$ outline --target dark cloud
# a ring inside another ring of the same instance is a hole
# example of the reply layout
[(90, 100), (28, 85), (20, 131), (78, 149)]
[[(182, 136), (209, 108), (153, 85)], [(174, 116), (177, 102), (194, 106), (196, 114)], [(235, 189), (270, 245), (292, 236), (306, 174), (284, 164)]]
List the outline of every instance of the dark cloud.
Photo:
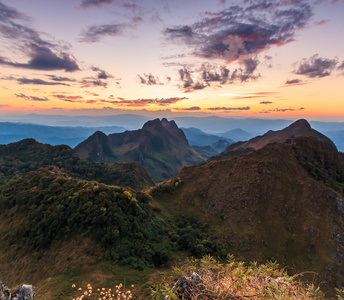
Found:
[(320, 57), (318, 56), (320, 55), (316, 54), (311, 57), (307, 59), (308, 58), (304, 58), (299, 64), (298, 62), (297, 68), (294, 72), (295, 74), (302, 75), (306, 76), (310, 78), (320, 78), (328, 76), (330, 76), (332, 72), (338, 63), (338, 59), (328, 59)]
[(239, 59), (248, 55), (256, 54), (274, 45), (280, 46), (293, 41), (297, 30), (305, 27), (309, 21), (313, 13), (310, 5), (303, 1), (273, 1), (258, 1), (245, 6), (231, 6), (224, 10), (217, 13), (206, 13), (201, 20), (190, 25), (184, 25), (167, 28), (164, 31), (165, 36), (171, 40), (177, 40), (189, 45), (192, 49), (192, 53), (197, 56), (210, 59), (215, 59), (219, 58), (229, 62)]
[(104, 5), (108, 5), (116, 1), (114, 0), (82, 0), (80, 6), (85, 8), (92, 7), (98, 7)]
[(96, 25), (88, 27), (87, 29), (82, 31), (80, 41), (90, 43), (92, 43), (100, 41), (103, 37), (108, 36), (120, 36), (122, 35), (124, 30), (127, 28), (132, 27), (128, 24), (105, 24), (103, 25)]
[(150, 85), (162, 85), (164, 84), (160, 82), (158, 77), (155, 76), (150, 73), (149, 74), (145, 74), (142, 76), (138, 74), (139, 79), (141, 84)]
[(186, 92), (192, 92), (196, 90), (201, 90), (205, 88), (213, 86), (220, 87), (226, 84), (232, 84), (238, 82), (242, 83), (251, 80), (256, 80), (260, 75), (256, 75), (255, 72), (259, 62), (257, 59), (250, 58), (242, 60), (239, 64), (239, 67), (231, 71), (225, 66), (222, 66), (218, 68), (210, 65), (202, 65), (201, 70), (193, 70), (187, 66), (183, 66), (183, 68), (179, 70), (179, 74), (180, 80), (184, 83), (180, 86)]
[(284, 87), (296, 86), (305, 85), (309, 83), (303, 81), (300, 79), (291, 79), (293, 80), (288, 80), (284, 83)]
[(22, 93), (20, 94), (15, 94), (16, 97), (22, 98), (26, 100), (39, 101), (49, 101), (49, 99), (45, 97), (43, 98), (38, 97), (34, 96), (28, 96)]
[(0, 2), (0, 33), (3, 37), (12, 41), (13, 42), (12, 47), (24, 53), (30, 60), (26, 63), (22, 63), (14, 62), (9, 59), (0, 56), (0, 64), (14, 67), (41, 70), (64, 70), (70, 72), (80, 70), (76, 61), (67, 51), (71, 48), (68, 44), (61, 41), (57, 43), (47, 41), (41, 38), (41, 33), (40, 33), (34, 29), (20, 23), (26, 22), (30, 19), (27, 16), (19, 12), (15, 9), (7, 6)]
[(5, 58), (0, 57), (0, 64), (14, 67), (38, 70), (64, 70), (68, 72), (73, 72), (79, 70), (79, 67), (75, 59), (68, 54), (61, 51), (58, 55), (52, 52), (52, 50), (45, 46), (41, 46), (32, 43), (27, 45), (26, 51), (27, 55), (31, 58), (28, 63), (21, 63), (13, 62)]
[(207, 108), (208, 110), (215, 111), (220, 111), (218, 110), (227, 111), (237, 111), (250, 110), (250, 107), (248, 106), (244, 107), (219, 107)]
[(43, 85), (60, 85), (69, 86), (69, 85), (62, 82), (53, 82), (47, 81), (40, 79), (35, 78), (35, 79), (22, 78), (18, 78), (17, 81), (20, 84), (26, 84)]
[(105, 71), (101, 69), (96, 67), (92, 67), (92, 70), (96, 72), (98, 72), (97, 78), (99, 79), (103, 79), (105, 80), (111, 78), (113, 78), (113, 76)]
[(264, 104), (265, 105), (274, 103), (270, 101), (263, 101), (261, 102), (260, 103), (260, 104)]

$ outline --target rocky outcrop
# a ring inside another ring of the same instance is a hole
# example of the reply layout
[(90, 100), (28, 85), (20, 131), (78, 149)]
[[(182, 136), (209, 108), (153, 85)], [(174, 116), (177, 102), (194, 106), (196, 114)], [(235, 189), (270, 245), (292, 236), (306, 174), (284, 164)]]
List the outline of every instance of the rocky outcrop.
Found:
[(35, 296), (34, 287), (31, 285), (23, 285), (18, 288), (18, 290), (12, 293), (8, 287), (3, 285), (1, 279), (0, 282), (0, 300), (34, 300)]

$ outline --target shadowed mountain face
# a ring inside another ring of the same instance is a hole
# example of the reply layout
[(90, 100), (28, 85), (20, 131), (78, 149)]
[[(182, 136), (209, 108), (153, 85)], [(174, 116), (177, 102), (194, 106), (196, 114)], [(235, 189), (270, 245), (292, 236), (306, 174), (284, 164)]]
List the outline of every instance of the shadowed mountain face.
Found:
[(306, 136), (311, 136), (316, 138), (321, 141), (325, 141), (335, 147), (332, 141), (324, 135), (313, 129), (311, 127), (307, 121), (303, 119), (300, 119), (289, 126), (282, 130), (276, 131), (269, 131), (262, 136), (258, 136), (247, 141), (243, 142), (239, 142), (228, 146), (226, 150), (219, 155), (209, 158), (209, 160), (221, 160), (226, 159), (242, 154), (250, 152), (256, 150), (260, 149), (270, 143), (279, 142), (277, 143), (282, 143), (289, 139), (289, 144), (295, 137)]
[(294, 274), (308, 270), (319, 273), (318, 281), (324, 281), (330, 286), (341, 286), (344, 281), (343, 267), (344, 257), (344, 240), (342, 236), (344, 228), (344, 204), (343, 200), (344, 176), (344, 155), (338, 152), (331, 143), (324, 142), (314, 137), (300, 137), (294, 139), (292, 143), (272, 143), (256, 151), (226, 160), (213, 161), (201, 166), (185, 167), (177, 175), (179, 184), (175, 186), (173, 182), (166, 182), (155, 188), (151, 194), (169, 214), (181, 211), (186, 215), (190, 215), (203, 222), (208, 222), (215, 227), (218, 236), (229, 252), (243, 259), (263, 261), (271, 259), (291, 268), (290, 272)]
[(133, 188), (139, 190), (153, 186), (155, 184), (145, 169), (140, 165), (134, 162), (124, 163), (105, 164), (83, 161), (70, 147), (65, 145), (54, 146), (39, 143), (33, 139), (27, 139), (7, 145), (0, 145), (0, 186), (11, 179), (16, 179), (23, 176), (27, 173), (49, 165), (53, 165), (64, 169), (66, 173), (76, 178), (87, 180), (93, 180), (107, 184)]
[(139, 163), (146, 168), (156, 182), (168, 179), (176, 174), (183, 166), (197, 164), (203, 160), (189, 145), (183, 131), (179, 129), (175, 122), (173, 121), (155, 119), (144, 124), (142, 129), (120, 133), (111, 134), (107, 136), (101, 132), (97, 132), (76, 147), (75, 149), (81, 158), (91, 161), (108, 162), (123, 162), (134, 161)]

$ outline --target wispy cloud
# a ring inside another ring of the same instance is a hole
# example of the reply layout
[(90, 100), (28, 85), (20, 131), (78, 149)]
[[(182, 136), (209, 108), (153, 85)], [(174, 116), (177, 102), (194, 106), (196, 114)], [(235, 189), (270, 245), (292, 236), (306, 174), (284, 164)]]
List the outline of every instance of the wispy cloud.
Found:
[(207, 108), (208, 110), (215, 111), (243, 111), (250, 110), (250, 107), (248, 106), (244, 107), (217, 107)]
[(40, 79), (36, 78), (32, 79), (24, 78), (18, 78), (17, 81), (20, 84), (25, 84), (42, 85), (58, 85), (69, 86), (68, 84), (61, 82), (51, 81), (47, 81)]
[(301, 107), (297, 109), (293, 108), (279, 108), (266, 110), (259, 112), (262, 114), (267, 114), (275, 112), (280, 112), (284, 113), (285, 112), (289, 112), (300, 111), (306, 109), (303, 107)]
[(119, 36), (123, 35), (124, 31), (129, 28), (133, 27), (129, 24), (105, 24), (101, 25), (94, 25), (89, 27), (81, 32), (81, 37), (80, 42), (94, 43), (99, 41), (103, 38), (107, 36), (113, 36), (111, 37)]
[(269, 101), (262, 101), (258, 104), (268, 105), (269, 104), (273, 104), (273, 102)]
[(188, 99), (187, 97), (174, 97), (170, 98), (163, 98), (145, 99), (127, 100), (123, 98), (117, 98), (117, 100), (100, 100), (100, 102), (113, 104), (116, 105), (134, 107), (141, 107), (150, 105), (154, 104), (155, 105), (162, 106), (166, 106)]
[(93, 7), (98, 7), (106, 5), (108, 5), (115, 2), (115, 0), (82, 0), (80, 7), (86, 8)]
[(34, 96), (28, 96), (22, 93), (20, 94), (15, 94), (16, 97), (26, 99), (24, 100), (40, 101), (48, 101), (50, 100), (46, 97), (43, 98)]

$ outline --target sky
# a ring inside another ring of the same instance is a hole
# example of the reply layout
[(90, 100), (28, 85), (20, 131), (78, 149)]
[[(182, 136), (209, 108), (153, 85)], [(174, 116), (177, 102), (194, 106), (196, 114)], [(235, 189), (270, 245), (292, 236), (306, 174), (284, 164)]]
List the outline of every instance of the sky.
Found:
[(227, 117), (297, 118), (344, 121), (344, 0), (129, 0), (0, 0), (0, 115), (31, 113), (77, 115), (107, 115), (127, 113), (148, 114), (154, 113), (158, 116), (200, 116), (215, 115)]

